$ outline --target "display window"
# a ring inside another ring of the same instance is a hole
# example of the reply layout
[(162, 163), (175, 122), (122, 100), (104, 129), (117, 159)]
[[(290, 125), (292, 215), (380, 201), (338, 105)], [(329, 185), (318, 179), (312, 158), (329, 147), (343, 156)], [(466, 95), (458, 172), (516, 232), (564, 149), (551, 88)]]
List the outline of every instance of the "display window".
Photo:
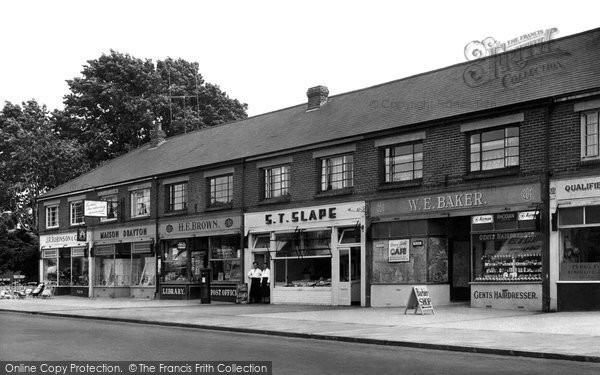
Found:
[(212, 271), (212, 281), (242, 281), (242, 276), (240, 243), (240, 239), (239, 235), (226, 236), (210, 237), (210, 263)]
[(559, 209), (559, 232), (561, 240), (560, 253), (560, 270), (559, 276), (560, 280), (589, 280), (596, 281), (600, 280), (600, 206), (587, 206), (583, 207), (563, 208)]
[(94, 250), (94, 286), (102, 286), (111, 287), (115, 286), (115, 269), (114, 265), (115, 249), (115, 245), (104, 245), (100, 246), (96, 246)]
[(57, 285), (58, 265), (58, 249), (46, 249), (42, 251), (42, 256), (43, 282), (47, 285)]
[(509, 212), (486, 215), (472, 216), (473, 280), (479, 282), (504, 282), (527, 281), (542, 281), (542, 233), (536, 230), (539, 215), (539, 211), (526, 211), (524, 212)]
[(298, 230), (292, 233), (276, 233), (272, 250), (275, 267), (274, 272), (274, 287), (331, 286), (332, 268), (331, 237), (331, 230), (320, 230), (310, 231)]
[(200, 270), (207, 267), (208, 243), (208, 237), (187, 239), (163, 241), (161, 283), (184, 283), (197, 282), (200, 278)]
[(60, 248), (59, 251), (59, 255), (58, 268), (59, 272), (58, 277), (58, 286), (71, 286), (71, 248)]
[(85, 253), (85, 248), (71, 248), (71, 286), (89, 286), (89, 263)]
[(155, 285), (156, 281), (155, 265), (156, 259), (152, 252), (152, 242), (142, 242), (140, 243), (124, 243), (112, 245), (106, 245), (96, 246), (95, 250), (94, 265), (94, 286), (120, 287), (141, 286), (150, 286)]

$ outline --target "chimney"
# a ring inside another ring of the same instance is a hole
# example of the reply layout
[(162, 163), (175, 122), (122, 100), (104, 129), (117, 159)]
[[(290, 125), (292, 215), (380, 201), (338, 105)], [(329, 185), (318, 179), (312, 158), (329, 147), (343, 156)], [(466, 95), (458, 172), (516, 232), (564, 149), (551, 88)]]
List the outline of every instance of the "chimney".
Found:
[(307, 111), (309, 111), (317, 109), (324, 105), (327, 101), (329, 92), (328, 87), (320, 85), (308, 89), (307, 93), (308, 101)]
[(151, 132), (150, 137), (151, 148), (155, 148), (159, 146), (161, 144), (165, 142), (166, 134), (162, 129), (160, 122), (158, 122), (154, 124), (154, 128)]

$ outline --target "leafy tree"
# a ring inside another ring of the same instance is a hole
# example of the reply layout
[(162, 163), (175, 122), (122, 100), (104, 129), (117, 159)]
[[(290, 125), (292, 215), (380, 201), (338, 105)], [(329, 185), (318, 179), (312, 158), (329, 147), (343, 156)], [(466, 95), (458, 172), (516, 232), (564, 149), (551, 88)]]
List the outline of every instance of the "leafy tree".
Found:
[(27, 277), (28, 280), (38, 280), (38, 264), (39, 266), (38, 242), (37, 237), (31, 232), (22, 228), (18, 228), (18, 217), (15, 213), (5, 212), (0, 215), (0, 274), (19, 272)]
[(0, 114), (0, 212), (10, 212), (16, 215), (19, 228), (36, 230), (36, 208), (34, 203), (39, 195), (75, 177), (89, 169), (89, 164), (85, 158), (80, 145), (77, 141), (61, 138), (56, 130), (54, 116), (50, 115), (45, 106), (40, 106), (35, 100), (31, 100), (21, 106), (6, 102)]
[(78, 139), (85, 147), (88, 158), (93, 166), (127, 152), (148, 141), (155, 123), (159, 123), (168, 136), (247, 117), (247, 105), (229, 97), (218, 86), (205, 82), (199, 72), (199, 63), (169, 58), (155, 64), (149, 59), (144, 60), (111, 50), (110, 54), (104, 54), (96, 60), (89, 60), (83, 69), (82, 76), (67, 81), (71, 93), (65, 96), (65, 110), (63, 116), (57, 116), (57, 124), (63, 136), (72, 139)]

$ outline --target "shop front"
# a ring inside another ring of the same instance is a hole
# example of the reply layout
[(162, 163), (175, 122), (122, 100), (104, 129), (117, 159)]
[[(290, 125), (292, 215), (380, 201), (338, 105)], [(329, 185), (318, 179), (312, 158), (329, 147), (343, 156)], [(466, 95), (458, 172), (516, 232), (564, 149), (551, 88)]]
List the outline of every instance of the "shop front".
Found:
[(541, 185), (537, 183), (482, 188), (403, 198), (374, 201), (371, 205), (372, 258), (371, 301), (372, 306), (405, 306), (414, 285), (427, 285), (434, 304), (444, 304), (455, 301), (470, 301), (471, 307), (486, 307), (506, 309), (542, 310), (542, 234), (539, 229), (539, 220), (541, 207)]
[(352, 202), (352, 203), (336, 204), (245, 214), (244, 218), (249, 250), (245, 255), (245, 266), (244, 279), (250, 286), (250, 281), (247, 276), (253, 262), (257, 262), (261, 268), (265, 262), (269, 265), (270, 272), (269, 295), (272, 304), (366, 305), (366, 290), (365, 211), (365, 202)]
[(92, 269), (93, 281), (93, 297), (121, 298), (128, 297), (154, 299), (156, 289), (156, 257), (154, 247), (156, 233), (155, 224), (141, 223), (137, 225), (96, 227), (93, 233), (93, 265)]
[[(162, 299), (208, 299), (222, 301), (235, 302), (237, 285), (243, 281), (242, 274), (241, 237), (241, 216), (216, 216), (201, 215), (194, 217), (188, 217), (176, 219), (164, 219), (159, 222), (160, 248), (160, 260), (159, 264), (160, 280), (159, 292)], [(210, 291), (210, 296), (203, 296), (202, 292), (207, 287)]]
[(78, 239), (78, 232), (70, 232), (58, 234), (44, 235), (40, 235), (40, 280), (45, 284), (47, 288), (53, 288), (53, 295), (69, 295), (85, 297), (90, 297), (89, 249), (88, 251), (87, 233), (80, 231)]
[(550, 238), (551, 309), (562, 311), (600, 310), (600, 175), (580, 178), (550, 180), (550, 211), (552, 215)]

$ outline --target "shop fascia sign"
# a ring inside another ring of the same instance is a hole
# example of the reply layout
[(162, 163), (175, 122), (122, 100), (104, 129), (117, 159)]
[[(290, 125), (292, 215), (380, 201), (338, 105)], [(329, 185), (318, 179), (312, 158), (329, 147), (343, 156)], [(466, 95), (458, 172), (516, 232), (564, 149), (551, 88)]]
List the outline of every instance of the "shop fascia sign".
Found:
[(41, 248), (66, 247), (84, 246), (87, 244), (77, 241), (77, 232), (68, 232), (68, 233), (45, 235), (40, 235), (40, 244)]
[(245, 214), (245, 223), (247, 228), (262, 227), (272, 227), (274, 228), (286, 226), (293, 227), (310, 224), (331, 222), (336, 220), (359, 219), (364, 217), (365, 207), (364, 201), (359, 203), (309, 207), (286, 210)]
[(155, 227), (152, 225), (148, 225), (146, 226), (135, 226), (123, 228), (115, 228), (107, 230), (94, 231), (93, 237), (95, 241), (112, 241), (133, 240), (141, 238), (154, 237), (155, 233)]
[[(434, 195), (412, 197), (401, 199), (393, 199), (380, 201), (376, 201), (372, 203), (371, 211), (374, 216), (400, 214), (409, 214), (433, 212), (442, 212), (490, 207), (504, 207), (517, 204), (530, 204), (539, 203), (541, 199), (541, 188), (539, 183), (534, 184), (487, 188), (483, 188), (478, 190), (464, 191)], [(481, 217), (481, 221), (490, 219)]]
[(226, 217), (178, 221), (171, 221), (160, 224), (159, 231), (162, 235), (173, 235), (181, 233), (193, 234), (196, 233), (208, 233), (218, 231), (232, 230), (239, 229), (241, 220), (240, 217), (231, 216), (233, 217)]
[(600, 177), (592, 177), (590, 178), (585, 178), (566, 180), (551, 181), (550, 194), (558, 199), (570, 199), (585, 198), (600, 197)]

